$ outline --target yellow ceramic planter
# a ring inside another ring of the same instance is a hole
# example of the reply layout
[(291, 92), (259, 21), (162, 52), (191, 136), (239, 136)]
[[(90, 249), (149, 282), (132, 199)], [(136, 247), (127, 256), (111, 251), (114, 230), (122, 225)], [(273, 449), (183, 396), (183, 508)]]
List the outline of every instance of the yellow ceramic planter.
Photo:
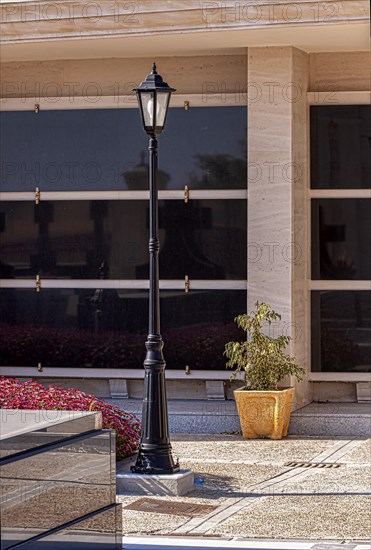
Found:
[(241, 388), (234, 391), (235, 399), (240, 420), (243, 437), (247, 439), (261, 438), (280, 439), (287, 435), (289, 426), (291, 412), (294, 396), (294, 388), (282, 388), (276, 391), (251, 391)]

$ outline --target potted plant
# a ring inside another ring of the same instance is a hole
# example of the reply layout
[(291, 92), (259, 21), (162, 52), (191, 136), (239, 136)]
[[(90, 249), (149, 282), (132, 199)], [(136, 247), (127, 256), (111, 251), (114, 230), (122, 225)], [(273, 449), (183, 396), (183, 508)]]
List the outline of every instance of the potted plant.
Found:
[(263, 325), (270, 325), (282, 317), (267, 304), (256, 302), (256, 309), (249, 314), (244, 314), (234, 318), (237, 325), (247, 333), (247, 340), (240, 342), (227, 342), (224, 353), (228, 360), (225, 367), (235, 369), (230, 380), (235, 379), (238, 373), (243, 372), (245, 386), (234, 391), (235, 398), (244, 439), (257, 438), (263, 438), (280, 439), (288, 433), (289, 422), (294, 395), (294, 387), (279, 387), (280, 382), (288, 375), (293, 376), (300, 381), (305, 370), (297, 364), (296, 359), (284, 352), (292, 337), (281, 335), (275, 338), (263, 333)]

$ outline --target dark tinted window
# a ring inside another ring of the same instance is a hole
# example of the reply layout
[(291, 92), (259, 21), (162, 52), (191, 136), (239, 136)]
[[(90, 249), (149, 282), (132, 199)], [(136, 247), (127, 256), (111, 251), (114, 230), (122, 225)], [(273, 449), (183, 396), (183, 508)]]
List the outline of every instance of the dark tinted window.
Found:
[[(29, 112), (0, 112), (1, 152), (1, 191), (33, 191), (37, 185), (41, 190), (64, 191), (105, 189), (110, 190), (131, 190), (148, 189), (148, 139), (142, 128), (138, 109), (77, 110)], [(186, 110), (172, 107), (168, 116), (166, 130), (159, 140), (159, 189), (181, 189), (187, 184), (192, 188), (247, 188), (246, 149), (247, 107), (205, 107)]]
[(371, 201), (364, 199), (312, 199), (312, 279), (371, 279)]
[(371, 292), (365, 291), (312, 291), (312, 371), (335, 372), (369, 372), (371, 368)]
[(370, 188), (371, 184), (371, 105), (336, 105), (331, 106), (311, 106), (311, 187), (317, 189), (354, 188)]
[[(45, 278), (95, 279), (100, 277), (114, 279), (147, 279), (149, 275), (148, 262), (148, 201), (41, 201), (39, 205), (29, 202), (3, 202), (0, 208), (0, 278), (33, 278), (38, 274)], [(247, 240), (246, 201), (234, 200), (194, 200), (186, 204), (182, 201), (160, 201), (160, 261), (161, 277), (165, 279), (184, 279), (186, 274), (193, 279), (246, 279), (246, 258)]]
[[(148, 324), (148, 291), (108, 290), (82, 290), (44, 289), (38, 294), (34, 290), (4, 289), (0, 291), (2, 310), (0, 329), (0, 365), (7, 365), (36, 367), (39, 362), (45, 368), (51, 367), (136, 368), (142, 368), (145, 355), (145, 342)], [(235, 316), (246, 311), (246, 291), (191, 291), (188, 295), (181, 290), (161, 291), (162, 331), (165, 344), (165, 357), (169, 369), (184, 369), (187, 364), (192, 369), (225, 369), (224, 346), (227, 341), (245, 337), (233, 322)]]

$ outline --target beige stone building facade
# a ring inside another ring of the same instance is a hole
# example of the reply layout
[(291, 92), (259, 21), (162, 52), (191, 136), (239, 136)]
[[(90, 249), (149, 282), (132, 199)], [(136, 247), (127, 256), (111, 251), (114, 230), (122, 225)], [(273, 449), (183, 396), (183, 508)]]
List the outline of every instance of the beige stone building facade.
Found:
[(370, 183), (371, 179), (371, 76), (369, 2), (361, 0), (332, 1), (203, 2), (199, 0), (75, 1), (1, 2), (1, 135), (2, 145), (1, 204), (1, 374), (71, 384), (107, 397), (140, 397), (142, 391), (147, 281), (146, 211), (147, 147), (132, 89), (146, 77), (155, 59), (160, 74), (176, 91), (172, 98), (167, 128), (160, 140), (160, 200), (162, 309), (169, 397), (177, 399), (233, 398), (228, 373), (223, 366), (223, 344), (234, 335), (233, 318), (263, 300), (283, 315), (280, 325), (270, 329), (293, 336), (291, 350), (306, 369), (306, 379), (297, 386), (296, 409), (313, 401), (352, 402), (364, 399), (370, 387), (371, 339)]

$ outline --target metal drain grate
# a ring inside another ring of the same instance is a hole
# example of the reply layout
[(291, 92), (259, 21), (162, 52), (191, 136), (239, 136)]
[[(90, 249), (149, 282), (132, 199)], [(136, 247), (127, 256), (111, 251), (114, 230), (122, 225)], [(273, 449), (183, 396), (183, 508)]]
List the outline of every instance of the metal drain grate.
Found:
[(338, 468), (342, 465), (341, 464), (335, 463), (324, 463), (304, 462), (289, 462), (284, 465), (293, 468), (324, 468)]
[(217, 508), (217, 506), (194, 504), (182, 502), (177, 502), (158, 499), (153, 499), (144, 497), (137, 500), (131, 504), (123, 507), (125, 509), (143, 512), (158, 513), (162, 514), (186, 516), (195, 517), (209, 514)]

